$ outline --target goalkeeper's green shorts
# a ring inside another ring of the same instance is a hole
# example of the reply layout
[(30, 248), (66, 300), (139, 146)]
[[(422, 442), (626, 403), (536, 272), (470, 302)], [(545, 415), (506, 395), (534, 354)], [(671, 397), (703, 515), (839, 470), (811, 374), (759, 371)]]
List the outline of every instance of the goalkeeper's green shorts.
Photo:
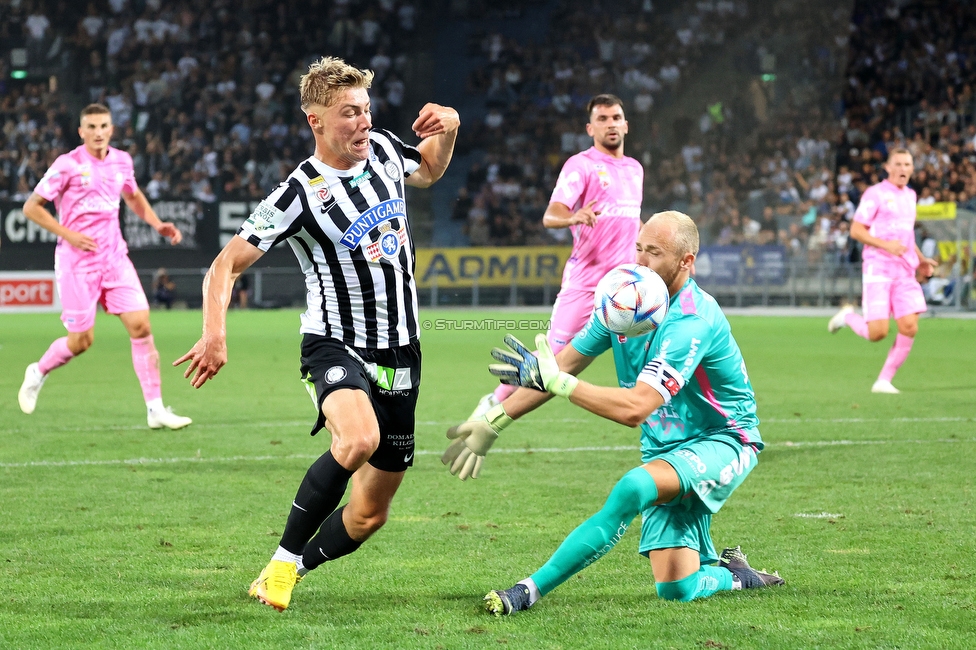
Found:
[(712, 515), (718, 511), (732, 493), (743, 481), (756, 464), (758, 452), (752, 444), (743, 445), (726, 433), (716, 433), (691, 440), (677, 449), (658, 455), (644, 456), (645, 463), (651, 460), (664, 460), (674, 468), (679, 478), (681, 495), (668, 504), (652, 506), (644, 511), (639, 551), (646, 556), (650, 550), (684, 547), (699, 551), (702, 564), (710, 564), (719, 560), (709, 533)]

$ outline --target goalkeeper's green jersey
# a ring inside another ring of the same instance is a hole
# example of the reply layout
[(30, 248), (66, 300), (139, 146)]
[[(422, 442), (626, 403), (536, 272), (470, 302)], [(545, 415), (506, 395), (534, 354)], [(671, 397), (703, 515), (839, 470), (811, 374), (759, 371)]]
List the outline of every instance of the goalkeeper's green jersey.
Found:
[(653, 411), (641, 426), (642, 450), (646, 460), (653, 455), (669, 451), (704, 434), (725, 433), (741, 444), (750, 444), (761, 450), (763, 443), (759, 434), (755, 399), (744, 361), (727, 319), (712, 296), (702, 290), (693, 279), (689, 279), (679, 292), (671, 298), (668, 313), (660, 327), (648, 335), (628, 338), (614, 334), (605, 328), (594, 315), (572, 341), (574, 348), (583, 355), (594, 357), (612, 348), (619, 386), (632, 388), (644, 366), (654, 358), (662, 358), (684, 376), (685, 385), (670, 402)]

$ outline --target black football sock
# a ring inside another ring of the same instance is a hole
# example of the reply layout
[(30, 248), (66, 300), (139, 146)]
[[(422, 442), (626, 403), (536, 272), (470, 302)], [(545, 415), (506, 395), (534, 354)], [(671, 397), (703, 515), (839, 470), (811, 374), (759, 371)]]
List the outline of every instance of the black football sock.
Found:
[(280, 541), (280, 546), (289, 552), (300, 555), (308, 541), (338, 505), (346, 489), (349, 479), (353, 473), (340, 465), (329, 451), (316, 460), (308, 470), (297, 492)]
[(335, 511), (323, 524), (320, 531), (308, 544), (304, 550), (302, 562), (306, 569), (311, 570), (325, 562), (330, 561), (351, 553), (358, 549), (362, 543), (352, 539), (346, 530), (342, 520), (343, 507)]

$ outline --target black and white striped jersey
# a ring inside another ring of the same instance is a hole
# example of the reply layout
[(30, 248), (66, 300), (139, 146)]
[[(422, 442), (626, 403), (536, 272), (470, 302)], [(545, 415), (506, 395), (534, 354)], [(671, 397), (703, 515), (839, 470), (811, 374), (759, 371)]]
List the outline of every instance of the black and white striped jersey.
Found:
[(349, 170), (335, 170), (313, 157), (308, 158), (256, 208), (237, 233), (263, 252), (285, 239), (292, 248), (306, 277), (307, 310), (302, 316), (301, 332), (336, 338), (350, 346), (368, 349), (383, 349), (406, 345), (419, 337), (418, 298), (415, 280), (415, 254), (405, 206), (404, 179), (420, 167), (420, 152), (387, 131), (376, 128), (369, 133), (370, 153), (367, 160)]

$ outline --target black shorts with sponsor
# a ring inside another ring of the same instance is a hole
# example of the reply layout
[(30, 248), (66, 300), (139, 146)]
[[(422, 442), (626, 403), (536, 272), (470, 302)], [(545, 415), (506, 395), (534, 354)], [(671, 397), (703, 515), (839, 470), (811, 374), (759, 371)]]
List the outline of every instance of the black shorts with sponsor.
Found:
[(326, 425), (321, 406), (327, 395), (340, 388), (356, 388), (368, 393), (379, 425), (380, 444), (368, 462), (378, 469), (391, 472), (404, 471), (413, 464), (415, 446), (415, 416), (421, 369), (421, 355), (419, 341), (414, 340), (407, 345), (390, 349), (370, 350), (346, 346), (341, 340), (305, 333), (301, 347), (302, 379), (314, 388), (313, 398), (318, 404), (318, 418), (310, 435), (314, 435)]

